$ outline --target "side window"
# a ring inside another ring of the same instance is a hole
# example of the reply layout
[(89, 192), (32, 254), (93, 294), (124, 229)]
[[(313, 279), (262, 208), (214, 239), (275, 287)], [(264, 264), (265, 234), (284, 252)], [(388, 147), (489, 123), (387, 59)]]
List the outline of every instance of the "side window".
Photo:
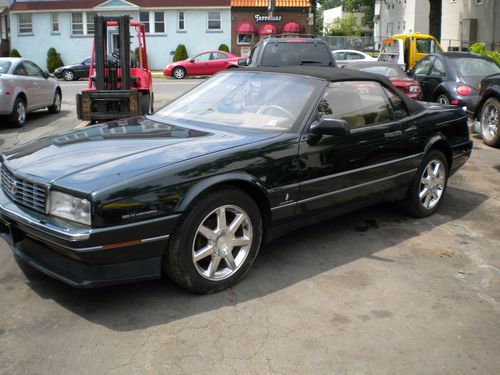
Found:
[(365, 57), (361, 55), (356, 53), (346, 53), (346, 60), (353, 60), (362, 59)]
[(443, 64), (440, 59), (436, 58), (433, 64), (430, 74), (430, 76), (439, 77), (443, 77), (446, 75), (445, 72), (445, 68)]
[(429, 59), (424, 59), (426, 60), (422, 60), (415, 65), (413, 72), (413, 74), (417, 75), (421, 75), (424, 76), (428, 74), (430, 66), (431, 66), (431, 60)]
[(199, 55), (194, 58), (194, 61), (199, 62), (209, 61), (211, 53), (204, 53)]
[(255, 66), (254, 61), (254, 60), (258, 59), (258, 57), (262, 44), (260, 43), (253, 48), (248, 59), (248, 65), (250, 65)]
[(43, 72), (42, 71), (38, 66), (33, 63), (29, 61), (25, 61), (24, 64), (24, 66), (27, 72), (30, 77), (44, 78)]
[(422, 53), (431, 53), (431, 39), (416, 39), (416, 48), (417, 52)]
[(350, 81), (346, 82), (334, 82), (330, 84), (325, 94), (318, 107), (318, 118), (330, 117), (345, 120), (351, 129), (355, 129), (387, 122), (393, 120), (393, 116), (391, 104), (383, 92), (382, 88), (379, 83), (368, 81)]
[(22, 62), (14, 69), (13, 73), (14, 75), (23, 76), (28, 76), (28, 73), (24, 66), (24, 62)]
[(384, 90), (391, 103), (393, 110), (395, 119), (398, 120), (402, 119), (408, 116), (408, 111), (404, 102), (400, 97), (390, 90), (384, 87)]
[(342, 52), (336, 52), (338, 53), (334, 53), (334, 56), (335, 60), (345, 60), (344, 55), (344, 53)]
[(216, 60), (227, 59), (227, 56), (221, 53), (214, 52), (213, 54), (212, 52), (211, 60)]

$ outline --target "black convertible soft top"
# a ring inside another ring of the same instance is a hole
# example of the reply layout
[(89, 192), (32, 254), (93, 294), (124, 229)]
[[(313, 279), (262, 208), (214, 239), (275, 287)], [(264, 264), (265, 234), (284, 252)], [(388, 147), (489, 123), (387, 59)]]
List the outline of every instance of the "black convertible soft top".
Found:
[(231, 72), (239, 71), (243, 72), (248, 71), (281, 73), (310, 76), (333, 82), (344, 81), (376, 81), (389, 88), (404, 101), (411, 115), (423, 109), (423, 106), (419, 103), (406, 96), (394, 87), (390, 81), (384, 76), (372, 73), (348, 69), (313, 66), (286, 66), (284, 67), (268, 67), (248, 68), (231, 70)]

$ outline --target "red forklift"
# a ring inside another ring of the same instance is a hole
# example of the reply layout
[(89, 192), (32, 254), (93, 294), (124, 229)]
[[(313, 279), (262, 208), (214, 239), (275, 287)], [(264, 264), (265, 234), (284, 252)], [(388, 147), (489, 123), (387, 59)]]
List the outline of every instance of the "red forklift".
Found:
[[(152, 88), (152, 77), (148, 64), (145, 33), (145, 24), (138, 22), (131, 22), (129, 15), (114, 17), (94, 16), (94, 41), (91, 54), (90, 69), (87, 88), (76, 96), (77, 112), (77, 118), (92, 123), (112, 120), (153, 113), (154, 94)], [(138, 44), (138, 62), (131, 54), (131, 42), (130, 31), (131, 27), (135, 28)], [(113, 47), (109, 47), (112, 51), (108, 54), (108, 27), (111, 35), (115, 34), (112, 39)]]

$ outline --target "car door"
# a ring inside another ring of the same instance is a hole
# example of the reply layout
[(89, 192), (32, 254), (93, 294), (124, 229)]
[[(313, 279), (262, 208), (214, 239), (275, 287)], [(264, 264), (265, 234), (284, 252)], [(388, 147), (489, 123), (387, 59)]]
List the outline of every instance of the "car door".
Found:
[(226, 69), (229, 65), (229, 60), (227, 55), (223, 53), (219, 52), (212, 52), (211, 55), (209, 64), (210, 68), (210, 74), (214, 74), (222, 70)]
[(447, 75), (444, 62), (437, 56), (432, 56), (434, 57), (430, 57), (432, 64), (428, 77), (428, 81), (429, 97), (433, 102), (436, 98), (436, 93), (437, 89), (445, 80)]
[(211, 74), (209, 64), (210, 60), (211, 52), (201, 53), (201, 54), (197, 55), (190, 60), (187, 66), (187, 73), (191, 75), (202, 75)]
[(404, 172), (400, 159), (404, 157), (401, 126), (380, 83), (368, 81), (331, 82), (318, 106), (317, 114), (310, 127), (323, 118), (329, 117), (345, 120), (350, 128), (350, 136), (317, 135), (311, 133), (310, 128), (305, 130), (300, 141), (299, 157), (300, 163), (300, 193), (297, 215), (304, 218), (356, 205), (371, 199), (378, 199), (402, 184), (398, 178), (400, 173)]
[(13, 75), (16, 75), (15, 83), (18, 88), (26, 94), (27, 98), (27, 110), (30, 111), (38, 107), (39, 103), (39, 98), (37, 94), (38, 90), (37, 80), (29, 75), (27, 66), (25, 65), (26, 61), (21, 61), (13, 71)]
[(37, 88), (36, 95), (37, 103), (37, 107), (39, 108), (51, 105), (53, 103), (54, 95), (54, 82), (46, 77), (44, 73), (41, 68), (34, 63), (30, 61), (24, 61), (25, 67), (29, 75), (33, 80), (34, 84)]
[(88, 58), (84, 60), (84, 61), (77, 65), (75, 65), (74, 72), (76, 77), (79, 78), (86, 78), (89, 76), (90, 64), (90, 58)]
[(431, 61), (432, 56), (427, 56), (429, 57), (425, 57), (415, 64), (412, 70), (411, 74), (413, 78), (420, 83), (422, 91), (423, 96), (423, 100), (428, 101), (432, 100), (433, 87), (432, 82), (430, 75), (430, 71), (432, 64), (432, 59)]

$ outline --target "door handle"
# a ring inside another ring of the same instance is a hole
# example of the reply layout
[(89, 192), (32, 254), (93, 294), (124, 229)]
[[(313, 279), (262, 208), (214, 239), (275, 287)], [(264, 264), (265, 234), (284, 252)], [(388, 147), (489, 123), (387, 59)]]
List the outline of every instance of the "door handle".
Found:
[(384, 135), (385, 138), (388, 139), (400, 138), (402, 135), (402, 131), (400, 130), (396, 130), (398, 131), (386, 132)]

